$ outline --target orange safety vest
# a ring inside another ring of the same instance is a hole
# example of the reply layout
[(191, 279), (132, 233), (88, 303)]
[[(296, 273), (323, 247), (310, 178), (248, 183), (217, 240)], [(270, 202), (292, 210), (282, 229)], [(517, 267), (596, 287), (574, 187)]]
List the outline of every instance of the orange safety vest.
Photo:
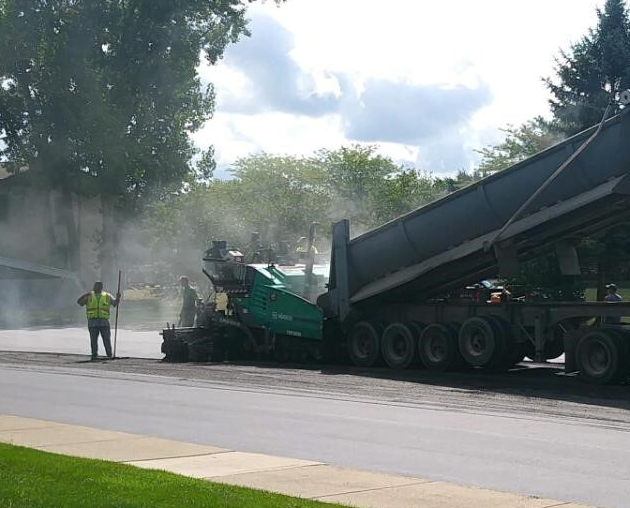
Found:
[(109, 319), (110, 315), (110, 307), (112, 296), (106, 292), (102, 292), (98, 298), (94, 291), (90, 291), (86, 307), (87, 318), (90, 319), (96, 318), (105, 319)]

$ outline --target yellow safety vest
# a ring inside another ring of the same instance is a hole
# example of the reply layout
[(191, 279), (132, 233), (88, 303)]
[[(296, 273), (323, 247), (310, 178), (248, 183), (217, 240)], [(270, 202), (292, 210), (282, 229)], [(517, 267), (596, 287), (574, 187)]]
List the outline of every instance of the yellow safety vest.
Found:
[(110, 313), (111, 295), (106, 292), (102, 292), (98, 298), (94, 291), (90, 291), (86, 307), (87, 318), (90, 319), (96, 318), (105, 319), (109, 319)]

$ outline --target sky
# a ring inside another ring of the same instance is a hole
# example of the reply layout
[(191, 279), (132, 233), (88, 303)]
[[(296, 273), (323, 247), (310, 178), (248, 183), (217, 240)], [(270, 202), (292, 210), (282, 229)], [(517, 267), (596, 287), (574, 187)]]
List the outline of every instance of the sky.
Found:
[(279, 7), (272, 1), (252, 4), (248, 12), (252, 35), (227, 48), (223, 59), (216, 66), (200, 65), (201, 81), (214, 84), (217, 99), (215, 115), (193, 138), (200, 149), (215, 146), (218, 178), (229, 177), (229, 166), (237, 159), (255, 153), (308, 155), (319, 149), (334, 149), (356, 143), (375, 145), (395, 162), (440, 175), (453, 174), (462, 169), (471, 170), (480, 158), (474, 150), (502, 141), (501, 128), (522, 123), (538, 115), (549, 116), (548, 95), (541, 78), (553, 75), (554, 58), (596, 25), (596, 8), (603, 6), (604, 0), (387, 0), (289, 0)]

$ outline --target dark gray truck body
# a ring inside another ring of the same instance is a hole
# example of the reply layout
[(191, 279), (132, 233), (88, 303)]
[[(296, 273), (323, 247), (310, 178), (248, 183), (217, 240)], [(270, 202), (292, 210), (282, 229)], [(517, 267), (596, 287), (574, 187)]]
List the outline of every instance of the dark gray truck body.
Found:
[[(318, 300), (326, 315), (347, 329), (360, 320), (377, 319), (386, 326), (394, 320), (461, 323), (466, 317), (492, 313), (500, 315), (511, 326), (517, 341), (528, 340), (518, 334), (519, 328), (542, 328), (536, 350), (542, 350), (544, 340), (556, 323), (553, 315), (566, 317), (581, 316), (630, 315), (630, 306), (623, 304), (613, 308), (600, 304), (571, 304), (562, 311), (563, 303), (542, 305), (513, 303), (493, 306), (483, 304), (447, 305), (423, 303), (437, 296), (488, 277), (511, 275), (520, 260), (531, 258), (555, 249), (564, 274), (575, 273), (579, 268), (575, 247), (580, 239), (630, 219), (630, 114), (626, 111), (605, 122), (597, 137), (518, 217), (513, 217), (518, 210), (597, 129), (593, 127), (522, 162), (350, 240), (348, 220), (334, 224), (329, 289)], [(495, 243), (496, 236), (512, 218), (512, 223)]]

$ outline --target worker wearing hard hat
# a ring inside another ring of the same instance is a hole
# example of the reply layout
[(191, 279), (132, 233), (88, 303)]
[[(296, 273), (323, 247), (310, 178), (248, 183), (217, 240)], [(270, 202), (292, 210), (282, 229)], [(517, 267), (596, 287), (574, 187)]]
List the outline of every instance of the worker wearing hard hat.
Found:
[(179, 326), (186, 327), (192, 327), (194, 324), (196, 313), (198, 296), (196, 291), (190, 285), (188, 277), (182, 276), (180, 279), (180, 284), (182, 288), (182, 294), (183, 300), (180, 315)]
[[(607, 293), (604, 299), (607, 302), (615, 303), (616, 302), (620, 302), (624, 300), (617, 292), (617, 286), (614, 284), (608, 284), (606, 287)], [(621, 322), (620, 317), (616, 316), (610, 316), (605, 319), (606, 324), (618, 324)]]
[(83, 295), (77, 300), (77, 304), (81, 306), (86, 306), (86, 312), (91, 345), (91, 361), (97, 360), (98, 354), (98, 340), (99, 334), (101, 335), (106, 354), (110, 358), (112, 358), (111, 335), (109, 319), (110, 315), (110, 306), (116, 306), (120, 303), (121, 296), (119, 292), (115, 298), (109, 293), (103, 290), (103, 283), (98, 281), (93, 284), (93, 290)]

